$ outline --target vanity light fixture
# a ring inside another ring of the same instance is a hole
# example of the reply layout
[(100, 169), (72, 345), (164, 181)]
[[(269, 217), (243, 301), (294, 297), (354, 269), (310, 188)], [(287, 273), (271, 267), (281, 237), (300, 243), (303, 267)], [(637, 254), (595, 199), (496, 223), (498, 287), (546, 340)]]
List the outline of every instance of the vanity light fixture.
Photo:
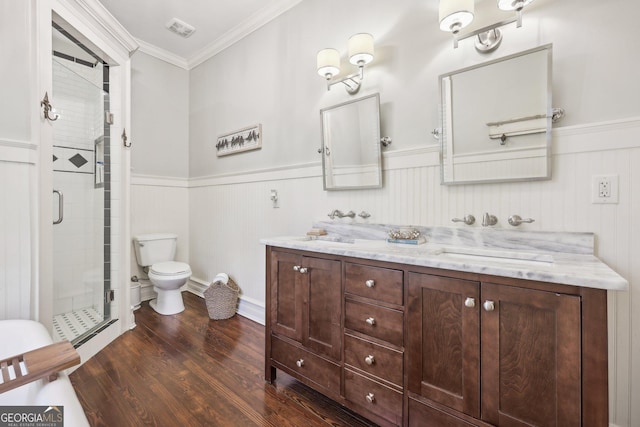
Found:
[(318, 74), (326, 79), (327, 83), (327, 90), (330, 90), (331, 86), (338, 83), (343, 83), (348, 94), (356, 94), (359, 90), (362, 81), (364, 77), (364, 67), (374, 59), (374, 48), (373, 35), (366, 33), (359, 33), (350, 37), (348, 44), (348, 55), (350, 63), (358, 67), (358, 72), (347, 76), (338, 80), (333, 78), (340, 73), (340, 54), (336, 49), (328, 48), (320, 50), (317, 55), (317, 68)]
[(473, 21), (474, 15), (474, 0), (441, 0), (439, 6), (439, 15), (440, 29), (443, 31), (448, 31), (453, 34), (454, 42), (454, 48), (458, 48), (458, 41), (457, 36), (460, 30), (466, 27)]
[(464, 37), (458, 38), (459, 31), (469, 25), (472, 21), (474, 17), (474, 0), (440, 0), (439, 12), (440, 30), (452, 32), (454, 40), (454, 48), (458, 48), (458, 41), (471, 37), (476, 37), (475, 46), (479, 53), (487, 53), (497, 49), (502, 40), (502, 34), (499, 27), (515, 22), (518, 29), (522, 26), (522, 9), (534, 0), (497, 0), (497, 5), (500, 10), (516, 12), (516, 17), (502, 21), (492, 25), (487, 26), (465, 35)]

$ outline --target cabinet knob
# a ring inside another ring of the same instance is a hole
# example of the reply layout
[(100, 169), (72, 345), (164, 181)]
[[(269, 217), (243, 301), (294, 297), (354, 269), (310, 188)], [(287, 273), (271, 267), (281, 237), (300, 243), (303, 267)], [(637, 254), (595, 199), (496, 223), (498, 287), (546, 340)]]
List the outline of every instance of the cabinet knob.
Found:
[(300, 359), (296, 361), (296, 366), (300, 368), (304, 366), (304, 360), (302, 359)]
[(467, 297), (465, 301), (465, 306), (471, 308), (475, 307), (475, 299), (470, 297)]
[(371, 365), (375, 363), (375, 359), (373, 355), (369, 355), (364, 358), (366, 365)]
[(294, 271), (298, 272), (300, 270), (300, 266), (298, 265), (294, 265), (293, 268)]
[(368, 403), (373, 404), (375, 401), (375, 395), (371, 392), (366, 395), (366, 399)]
[(375, 285), (375, 281), (371, 279), (367, 280), (366, 279), (365, 286), (369, 288), (373, 288)]
[(375, 319), (372, 317), (370, 317), (366, 319), (366, 323), (371, 326), (375, 325), (376, 323)]
[(308, 269), (304, 267), (300, 267), (299, 272), (303, 274), (307, 273), (308, 271)]
[(483, 305), (484, 308), (486, 312), (494, 311), (495, 307), (494, 301), (488, 300), (486, 300)]

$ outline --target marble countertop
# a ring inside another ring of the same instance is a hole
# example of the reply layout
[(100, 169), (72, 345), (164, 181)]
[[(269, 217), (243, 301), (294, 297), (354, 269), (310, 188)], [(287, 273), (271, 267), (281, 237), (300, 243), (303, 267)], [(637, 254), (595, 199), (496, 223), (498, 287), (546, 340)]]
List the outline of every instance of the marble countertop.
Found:
[[(500, 243), (504, 240), (504, 235), (475, 233), (472, 240), (481, 244), (471, 245), (459, 245), (460, 233), (451, 233), (449, 226), (421, 230), (427, 238), (427, 243), (418, 245), (389, 243), (384, 238), (372, 239), (353, 238), (353, 233), (335, 233), (315, 239), (307, 236), (286, 236), (260, 239), (261, 244), (277, 247), (295, 249), (351, 257), (459, 271), (602, 289), (623, 291), (628, 289), (628, 282), (589, 251), (589, 240), (593, 241), (589, 233), (549, 233), (548, 237), (554, 242), (562, 241), (566, 248), (560, 248), (547, 242), (539, 245), (548, 249)], [(529, 236), (517, 235), (516, 237), (528, 237), (522, 241), (530, 242)], [(575, 247), (575, 252), (565, 249)], [(573, 243), (569, 242), (574, 238), (578, 240)], [(449, 237), (456, 234), (455, 240)], [(557, 236), (567, 234), (566, 238)], [(493, 241), (495, 235), (500, 238)]]

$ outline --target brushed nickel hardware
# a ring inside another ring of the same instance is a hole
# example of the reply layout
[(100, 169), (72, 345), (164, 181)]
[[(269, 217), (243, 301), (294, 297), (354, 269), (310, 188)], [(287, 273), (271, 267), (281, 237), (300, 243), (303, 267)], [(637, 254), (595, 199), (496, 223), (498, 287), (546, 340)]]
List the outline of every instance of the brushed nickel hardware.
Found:
[(469, 214), (467, 215), (466, 215), (462, 218), (452, 218), (451, 222), (462, 222), (466, 224), (467, 225), (471, 225), (475, 223), (475, 218), (473, 215)]
[(375, 359), (373, 355), (369, 355), (364, 358), (366, 365), (371, 365), (375, 363)]
[(373, 279), (369, 279), (365, 281), (365, 286), (369, 288), (373, 288), (375, 285), (375, 281)]
[(518, 226), (523, 223), (531, 223), (535, 221), (534, 219), (530, 218), (528, 218), (524, 219), (518, 215), (511, 215), (508, 219), (508, 223), (513, 226)]
[(62, 192), (61, 192), (57, 190), (53, 190), (53, 193), (58, 195), (58, 218), (56, 221), (52, 221), (54, 225), (62, 223), (63, 219), (63, 214), (64, 198)]
[(300, 268), (300, 266), (298, 265), (294, 265), (293, 268), (294, 271), (299, 272)]
[(376, 322), (374, 318), (372, 317), (370, 317), (365, 320), (368, 325), (373, 326), (377, 323)]
[(47, 92), (46, 91), (44, 97), (42, 100), (40, 104), (43, 108), (43, 112), (44, 118), (52, 122), (57, 120), (59, 117), (59, 115), (55, 113), (53, 118), (50, 114), (50, 112), (53, 112), (53, 107), (50, 103)]
[(366, 219), (370, 217), (372, 215), (365, 211), (363, 211), (359, 213), (358, 216), (364, 219)]
[(493, 226), (497, 224), (498, 220), (496, 216), (488, 213), (485, 213), (483, 217), (482, 226), (486, 227), (487, 226)]
[(343, 213), (339, 210), (336, 209), (334, 210), (327, 215), (331, 218), (329, 219), (334, 219), (336, 216), (340, 218), (343, 216)]
[(115, 299), (115, 291), (110, 289), (105, 291), (105, 302), (108, 303), (113, 302)]
[(352, 211), (351, 210), (347, 213), (346, 214), (341, 211), (337, 209), (336, 209), (331, 212), (327, 215), (332, 219), (336, 218), (334, 217), (342, 218), (347, 217), (354, 218), (356, 214)]
[(308, 271), (308, 269), (304, 267), (300, 267), (299, 272), (302, 274), (306, 274)]
[(367, 394), (366, 397), (367, 402), (371, 404), (375, 402), (375, 395), (371, 392)]
[(465, 301), (465, 306), (471, 308), (475, 307), (475, 299), (470, 297), (467, 297)]
[(296, 366), (300, 368), (304, 366), (304, 360), (302, 359), (300, 359), (296, 361)]
[(110, 125), (113, 125), (114, 123), (114, 115), (113, 113), (109, 111), (105, 111), (105, 122)]
[(495, 310), (495, 305), (494, 301), (488, 300), (486, 300), (483, 305), (485, 311), (490, 312)]
[(385, 147), (390, 146), (392, 142), (392, 139), (389, 137), (382, 137), (380, 140), (381, 144)]
[(123, 131), (121, 136), (123, 143), (124, 147), (128, 148), (131, 147), (131, 142), (128, 142), (128, 138), (126, 134), (126, 129), (123, 128)]

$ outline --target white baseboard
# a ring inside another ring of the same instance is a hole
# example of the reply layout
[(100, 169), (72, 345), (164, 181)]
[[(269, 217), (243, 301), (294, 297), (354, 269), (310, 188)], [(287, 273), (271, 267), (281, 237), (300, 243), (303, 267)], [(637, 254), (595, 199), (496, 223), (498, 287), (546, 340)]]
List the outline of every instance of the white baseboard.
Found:
[[(262, 325), (265, 325), (265, 307), (261, 302), (249, 297), (241, 295), (239, 299), (237, 314)], [(193, 277), (188, 281), (186, 290), (204, 299), (203, 293), (209, 285), (208, 282)]]

